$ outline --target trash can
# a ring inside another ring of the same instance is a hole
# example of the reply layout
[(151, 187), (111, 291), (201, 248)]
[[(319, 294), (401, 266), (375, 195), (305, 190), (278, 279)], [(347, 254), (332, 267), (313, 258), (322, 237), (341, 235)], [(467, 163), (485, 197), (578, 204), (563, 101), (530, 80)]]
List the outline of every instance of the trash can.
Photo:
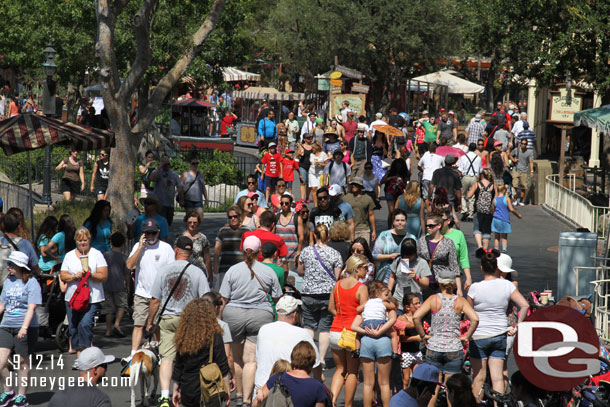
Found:
[(597, 234), (584, 232), (561, 232), (559, 237), (557, 289), (557, 294), (555, 297), (557, 301), (566, 296), (576, 296), (576, 287), (578, 287), (578, 295), (583, 295), (594, 294), (594, 286), (589, 282), (595, 279), (595, 270), (584, 270), (579, 273), (578, 282), (573, 271), (573, 267), (591, 267), (595, 265), (592, 257), (596, 255), (597, 241)]

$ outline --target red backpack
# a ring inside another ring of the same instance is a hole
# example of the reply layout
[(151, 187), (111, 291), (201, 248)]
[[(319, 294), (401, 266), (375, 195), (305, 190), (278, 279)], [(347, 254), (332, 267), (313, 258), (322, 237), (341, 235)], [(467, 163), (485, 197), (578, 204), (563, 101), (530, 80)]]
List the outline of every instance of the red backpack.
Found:
[(90, 276), (90, 271), (88, 271), (81, 279), (78, 285), (69, 302), (69, 305), (71, 309), (77, 312), (84, 312), (88, 309), (90, 300), (90, 288), (88, 284), (88, 280)]

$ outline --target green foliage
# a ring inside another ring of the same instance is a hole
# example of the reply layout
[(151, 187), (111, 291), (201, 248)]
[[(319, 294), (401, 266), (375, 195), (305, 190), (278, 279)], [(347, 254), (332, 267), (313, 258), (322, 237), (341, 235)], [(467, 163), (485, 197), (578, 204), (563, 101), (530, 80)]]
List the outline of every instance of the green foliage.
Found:
[(77, 228), (83, 225), (85, 221), (89, 216), (92, 209), (96, 201), (92, 199), (78, 199), (71, 202), (64, 201), (60, 201), (51, 206), (49, 211), (40, 212), (34, 213), (34, 219), (35, 229), (37, 230), (39, 226), (47, 216), (53, 215), (58, 219), (64, 214), (69, 214)]
[(198, 158), (199, 162), (199, 171), (203, 174), (206, 184), (212, 186), (220, 184), (225, 184), (232, 185), (237, 184), (242, 181), (245, 175), (237, 169), (237, 160), (229, 153), (217, 150), (214, 150), (212, 154), (202, 151), (195, 152), (195, 154), (189, 153), (187, 157), (179, 157), (171, 158), (171, 168), (175, 170), (178, 174), (181, 174), (189, 169), (189, 161), (193, 158)]

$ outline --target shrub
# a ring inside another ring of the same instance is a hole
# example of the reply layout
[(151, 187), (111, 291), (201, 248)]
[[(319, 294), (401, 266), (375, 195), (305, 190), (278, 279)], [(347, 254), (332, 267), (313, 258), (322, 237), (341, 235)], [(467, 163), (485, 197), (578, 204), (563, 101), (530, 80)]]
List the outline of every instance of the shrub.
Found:
[(77, 228), (83, 225), (95, 203), (95, 200), (91, 199), (81, 199), (70, 202), (64, 201), (63, 200), (56, 203), (47, 211), (35, 213), (34, 218), (35, 230), (37, 231), (40, 225), (46, 217), (52, 215), (59, 219), (64, 214), (70, 215), (74, 222)]
[(229, 153), (217, 150), (214, 150), (212, 154), (205, 151), (194, 151), (180, 157), (170, 158), (172, 168), (180, 175), (189, 169), (189, 161), (196, 157), (199, 161), (199, 171), (203, 174), (206, 184), (211, 186), (221, 184), (238, 184), (244, 178), (244, 174), (237, 169), (237, 160)]

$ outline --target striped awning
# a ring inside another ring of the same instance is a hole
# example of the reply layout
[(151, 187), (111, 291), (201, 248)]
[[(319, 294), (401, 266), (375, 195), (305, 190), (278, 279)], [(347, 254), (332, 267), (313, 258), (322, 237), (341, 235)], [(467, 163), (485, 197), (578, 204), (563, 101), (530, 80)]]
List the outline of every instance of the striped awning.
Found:
[(0, 122), (0, 145), (4, 151), (8, 155), (36, 149), (51, 145), (61, 144), (70, 146), (78, 151), (96, 150), (114, 146), (114, 133), (109, 131), (87, 127), (54, 119), (34, 113), (23, 113)]
[(245, 99), (258, 100), (281, 101), (299, 101), (305, 99), (305, 93), (289, 92), (282, 92), (274, 88), (264, 87), (249, 87), (248, 89), (241, 91), (237, 91), (233, 92), (233, 96)]
[(243, 71), (235, 68), (229, 67), (222, 68), (223, 78), (225, 82), (250, 81), (261, 81), (261, 75), (259, 74)]

